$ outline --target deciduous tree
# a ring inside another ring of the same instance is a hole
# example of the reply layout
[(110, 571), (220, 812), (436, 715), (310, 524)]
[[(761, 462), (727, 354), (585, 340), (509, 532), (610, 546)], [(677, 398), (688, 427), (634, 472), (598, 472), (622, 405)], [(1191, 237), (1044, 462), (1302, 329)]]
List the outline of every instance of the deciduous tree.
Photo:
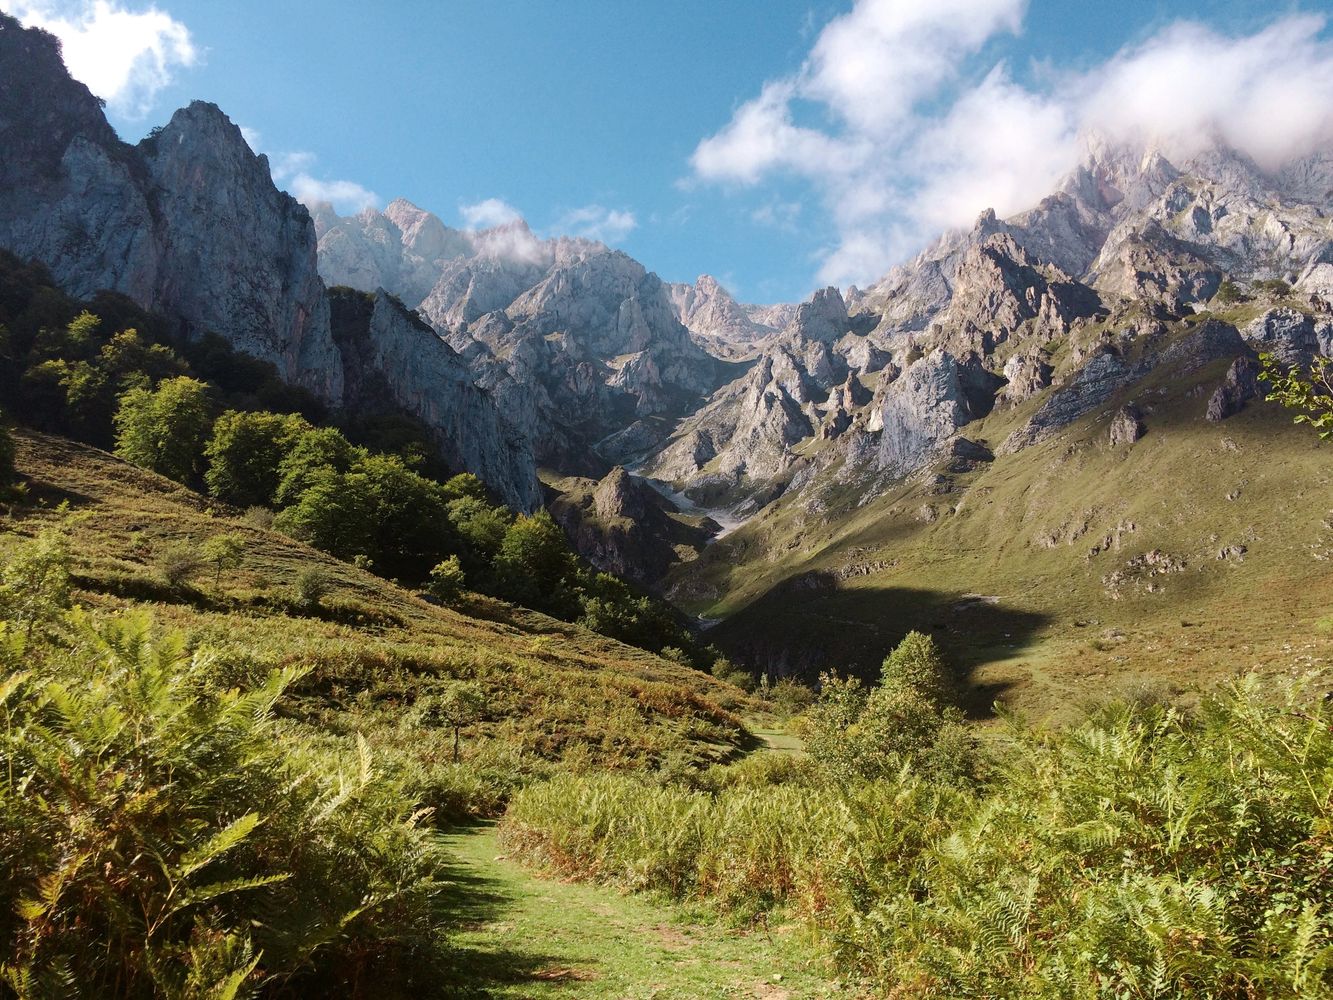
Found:
[(136, 464), (181, 482), (192, 479), (198, 470), (210, 424), (210, 408), (206, 384), (193, 378), (182, 376), (165, 380), (154, 390), (141, 387), (132, 388), (123, 394), (115, 418), (117, 455)]

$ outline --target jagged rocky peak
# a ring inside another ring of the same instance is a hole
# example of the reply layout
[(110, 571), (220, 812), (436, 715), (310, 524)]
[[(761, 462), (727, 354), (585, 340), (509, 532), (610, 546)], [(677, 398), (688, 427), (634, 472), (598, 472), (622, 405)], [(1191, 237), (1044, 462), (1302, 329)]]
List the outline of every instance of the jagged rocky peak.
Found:
[(959, 351), (976, 351), (988, 356), (1027, 325), (1024, 338), (1041, 343), (1066, 335), (1074, 321), (1095, 316), (1103, 310), (1098, 295), (1053, 265), (1037, 263), (1007, 232), (997, 232), (971, 245), (962, 255), (955, 270), (951, 303), (937, 320), (939, 331), (936, 339)]
[(327, 309), (316, 267), (314, 224), (305, 208), (273, 186), (266, 158), (254, 156), (235, 125), (215, 106), (195, 101), (134, 148), (121, 142), (107, 123), (97, 100), (65, 71), (56, 39), (4, 16), (0, 28), (0, 138), (7, 152), (0, 167), (0, 245), (24, 257), (44, 261), (64, 289), (82, 297), (104, 289), (125, 293), (142, 306), (169, 315), (187, 336), (211, 330), (228, 338), (241, 350), (275, 364), (283, 375), (337, 403), (341, 393), (340, 370), (328, 327)]
[(792, 318), (784, 331), (784, 339), (832, 344), (851, 330), (852, 324), (849, 318), (846, 305), (839, 290), (833, 287), (826, 287), (815, 292), (810, 299), (798, 305)]
[(698, 344), (715, 356), (735, 360), (752, 356), (763, 342), (777, 332), (790, 321), (792, 308), (785, 306), (757, 306), (740, 304), (712, 275), (702, 275), (693, 283), (672, 283), (667, 286), (672, 306), (678, 318)]
[(425, 260), (447, 259), (467, 253), (469, 243), (462, 232), (447, 226), (435, 215), (402, 198), (398, 198), (389, 203), (383, 213), (385, 218), (399, 230), (402, 245), (405, 250)]
[(338, 397), (337, 359), (329, 334), (324, 289), (318, 274), (314, 223), (305, 207), (273, 185), (266, 157), (253, 154), (238, 128), (216, 105), (197, 101), (176, 112), (168, 124), (139, 143), (138, 151), (151, 177), (155, 215), (167, 254), (159, 266), (154, 307), (183, 319), (193, 331), (223, 332), (240, 350), (276, 362), (281, 370), (296, 374), (303, 383), (317, 387), (326, 398)]

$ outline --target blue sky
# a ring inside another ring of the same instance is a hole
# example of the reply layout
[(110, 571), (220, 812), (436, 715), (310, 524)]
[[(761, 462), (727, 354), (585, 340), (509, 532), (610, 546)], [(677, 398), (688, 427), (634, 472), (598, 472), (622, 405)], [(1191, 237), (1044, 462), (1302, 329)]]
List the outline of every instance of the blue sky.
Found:
[[(1069, 137), (1102, 114), (1124, 130), (1122, 93), (1172, 93), (1176, 51), (1220, 47), (1192, 76), (1233, 58), (1250, 91), (1278, 72), (1272, 55), (1296, 43), (1312, 65), (1313, 91), (1282, 96), (1293, 103), (1328, 98), (1329, 43), (1319, 4), (1276, 4), (1250, 1), (1085, 3), (1011, 0), (939, 0), (931, 22), (915, 23), (894, 0), (847, 2), (678, 0), (660, 5), (628, 0), (462, 0), (390, 3), (157, 0), (156, 9), (135, 0), (0, 0), (20, 16), (92, 32), (82, 56), (104, 91), (120, 87), (109, 114), (124, 138), (134, 140), (192, 98), (217, 102), (270, 155), (286, 186), (340, 181), (345, 209), (369, 191), (381, 205), (401, 195), (461, 226), (468, 207), (495, 198), (519, 210), (537, 231), (581, 230), (605, 236), (670, 281), (712, 272), (750, 302), (800, 299), (824, 281), (864, 281), (914, 250), (942, 225), (962, 224), (990, 203), (1012, 211), (1037, 198), (1070, 158)], [(128, 82), (105, 65), (139, 31), (158, 47), (131, 67)], [(1209, 126), (1211, 89), (1187, 120), (1153, 124), (1182, 132)], [(1319, 133), (1329, 122), (1309, 116), (1282, 126), (1292, 133)], [(846, 75), (850, 40), (867, 61), (865, 72)], [(1210, 26), (1201, 40), (1172, 26), (1187, 18)], [(998, 117), (1018, 124), (1008, 133), (987, 126)], [(1263, 36), (1284, 23), (1293, 26), (1285, 36)], [(1273, 142), (1288, 152), (1286, 131)]]

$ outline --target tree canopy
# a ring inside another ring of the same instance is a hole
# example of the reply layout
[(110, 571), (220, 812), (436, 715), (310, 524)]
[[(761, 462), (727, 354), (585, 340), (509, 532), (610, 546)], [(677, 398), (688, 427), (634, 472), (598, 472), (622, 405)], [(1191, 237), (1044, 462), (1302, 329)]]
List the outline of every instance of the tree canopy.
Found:
[(115, 418), (117, 456), (180, 482), (191, 481), (199, 470), (210, 422), (210, 407), (207, 384), (191, 377), (182, 376), (164, 380), (155, 390), (137, 386), (122, 394)]

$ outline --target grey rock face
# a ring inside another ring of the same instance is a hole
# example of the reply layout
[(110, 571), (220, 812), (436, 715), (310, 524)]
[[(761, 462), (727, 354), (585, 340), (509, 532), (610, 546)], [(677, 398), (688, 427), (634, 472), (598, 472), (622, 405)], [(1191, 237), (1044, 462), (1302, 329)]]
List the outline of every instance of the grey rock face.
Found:
[(42, 260), (65, 290), (82, 297), (104, 288), (124, 293), (142, 306), (176, 318), (187, 336), (215, 331), (249, 354), (275, 364), (283, 376), (337, 403), (341, 394), (340, 374), (315, 260), (314, 228), (306, 209), (273, 186), (265, 159), (253, 156), (236, 127), (214, 106), (197, 102), (177, 113), (168, 126), (131, 148), (118, 140), (88, 89), (69, 78), (52, 37), (0, 20), (0, 134), (6, 152), (0, 174), (0, 245), (23, 257)]
[(151, 305), (162, 247), (152, 219), (141, 163), (132, 148), (118, 141), (91, 92), (65, 72), (56, 38), (43, 32), (22, 29), (17, 22), (0, 13), (0, 173), (0, 245), (22, 256), (43, 261), (68, 293), (85, 298), (102, 289), (118, 290), (142, 305)]
[(906, 369), (900, 378), (890, 385), (870, 423), (869, 430), (878, 432), (880, 436), (876, 464), (878, 470), (897, 476), (905, 475), (921, 467), (937, 447), (980, 414), (977, 399), (969, 399), (967, 367), (941, 348)]
[(1125, 230), (1116, 242), (1109, 239), (1095, 265), (1095, 284), (1099, 289), (1116, 297), (1146, 304), (1172, 316), (1183, 315), (1191, 303), (1207, 301), (1215, 294), (1224, 279), (1224, 272), (1211, 264), (1186, 242), (1173, 236), (1155, 220), (1150, 220), (1142, 227)]
[(274, 362), (289, 378), (317, 391), (324, 398), (337, 401), (341, 393), (338, 356), (331, 338), (323, 284), (318, 276), (314, 224), (306, 208), (273, 186), (266, 159), (251, 153), (238, 128), (214, 105), (196, 102), (178, 112), (159, 134), (143, 141), (138, 148), (149, 173), (162, 242), (169, 250), (159, 264), (152, 307), (187, 320), (193, 333), (218, 332), (245, 353)]
[(1032, 397), (1050, 385), (1054, 369), (1044, 354), (1035, 352), (1016, 354), (1010, 357), (1003, 369), (1003, 375), (1007, 382), (1002, 394), (1005, 402), (1017, 403)]
[(1316, 321), (1315, 316), (1286, 307), (1269, 310), (1241, 329), (1241, 336), (1258, 352), (1271, 352), (1285, 365), (1308, 366), (1315, 355), (1322, 352), (1323, 344), (1329, 340), (1329, 331), (1333, 324), (1326, 317)]
[(400, 199), (382, 213), (363, 213), (353, 219), (330, 218), (319, 243), (325, 277), (352, 285), (385, 275), (388, 290), (404, 298), (467, 360), (480, 384), (493, 394), (540, 461), (567, 472), (600, 474), (608, 462), (628, 461), (657, 443), (666, 431), (663, 422), (695, 409), (725, 377), (720, 365), (693, 341), (676, 317), (668, 288), (633, 259), (593, 241), (572, 239), (538, 240), (522, 221), (479, 232), (452, 231), (433, 216)]
[(566, 531), (575, 547), (597, 568), (648, 586), (655, 585), (681, 558), (691, 558), (719, 528), (706, 518), (698, 527), (670, 517), (676, 509), (660, 493), (629, 475), (622, 467), (615, 467), (599, 482), (584, 481), (583, 495), (561, 495), (552, 505), (552, 513)]
[(1119, 409), (1112, 420), (1109, 433), (1110, 444), (1112, 448), (1133, 444), (1142, 438), (1147, 430), (1141, 411), (1134, 404), (1127, 404)]
[(541, 491), (527, 439), (503, 417), (492, 395), (475, 383), (470, 368), (427, 324), (382, 290), (369, 297), (360, 293), (337, 293), (332, 297), (334, 326), (338, 335), (349, 408), (372, 412), (386, 395), (398, 406), (420, 419), (430, 430), (443, 458), (453, 467), (474, 472), (512, 507), (529, 512), (541, 505)]
[(1134, 371), (1118, 354), (1108, 350), (1093, 357), (1065, 384), (1056, 388), (1027, 423), (1010, 434), (1000, 446), (999, 454), (1009, 454), (1046, 439), (1081, 416), (1104, 404), (1118, 390), (1134, 379)]
[(1205, 416), (1210, 421), (1219, 422), (1241, 411), (1246, 402), (1258, 396), (1258, 380), (1259, 366), (1251, 357), (1243, 356), (1235, 359), (1229, 369), (1222, 383), (1210, 397)]

